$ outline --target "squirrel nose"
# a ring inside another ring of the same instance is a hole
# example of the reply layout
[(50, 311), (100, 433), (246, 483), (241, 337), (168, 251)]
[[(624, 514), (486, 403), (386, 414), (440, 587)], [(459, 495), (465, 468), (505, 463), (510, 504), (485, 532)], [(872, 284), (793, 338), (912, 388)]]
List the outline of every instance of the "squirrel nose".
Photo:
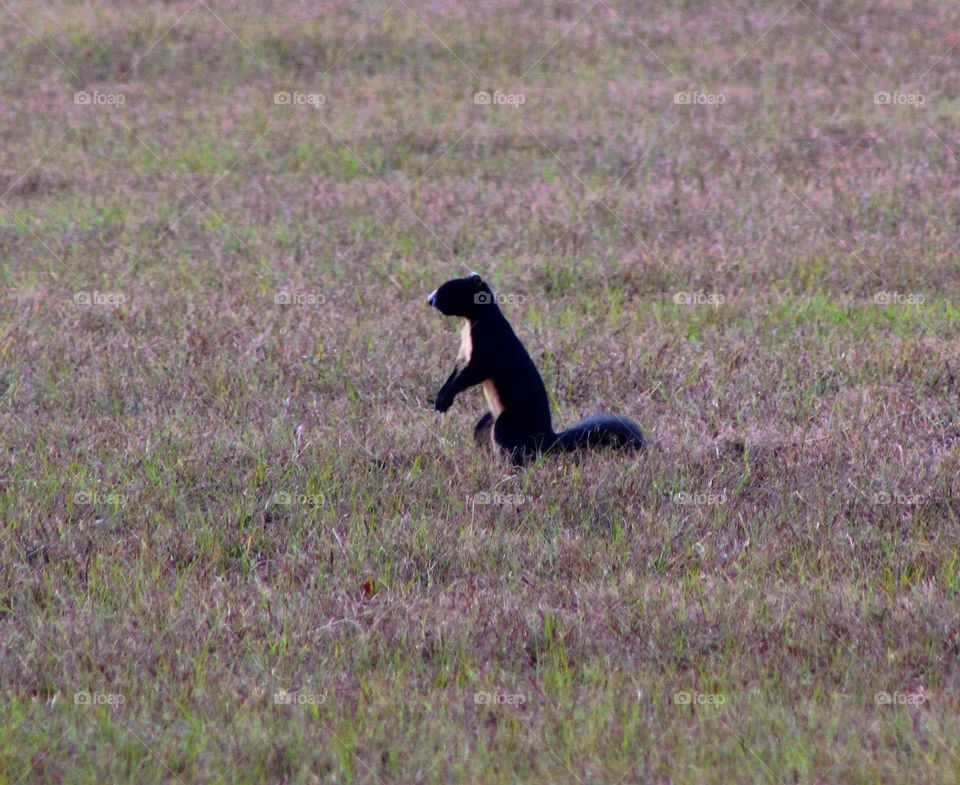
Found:
[(437, 293), (437, 290), (435, 290), (429, 294), (427, 298), (427, 303), (431, 306), (435, 306), (436, 297)]

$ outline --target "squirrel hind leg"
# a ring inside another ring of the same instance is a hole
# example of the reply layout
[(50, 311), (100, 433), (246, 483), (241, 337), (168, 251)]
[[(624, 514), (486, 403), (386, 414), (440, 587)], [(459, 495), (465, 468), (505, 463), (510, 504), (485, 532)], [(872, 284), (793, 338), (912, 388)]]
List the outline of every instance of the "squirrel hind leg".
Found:
[(490, 449), (493, 445), (493, 434), (494, 420), (492, 412), (487, 411), (476, 424), (474, 430), (474, 441), (478, 448), (483, 449)]
[(527, 418), (521, 414), (515, 416), (513, 412), (508, 410), (500, 414), (494, 422), (493, 431), (494, 440), (498, 446), (516, 466), (523, 466), (549, 446), (550, 436), (531, 433)]

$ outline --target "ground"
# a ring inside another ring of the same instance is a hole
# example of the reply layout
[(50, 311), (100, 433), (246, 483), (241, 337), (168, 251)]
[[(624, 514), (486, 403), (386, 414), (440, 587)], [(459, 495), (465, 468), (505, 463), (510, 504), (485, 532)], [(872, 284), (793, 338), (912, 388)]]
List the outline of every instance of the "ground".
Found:
[[(960, 7), (886, 0), (739, 2), (265, 2), (47, 3), (3, 0), (0, 20), (0, 783), (703, 783), (936, 783), (960, 778)], [(544, 376), (558, 429), (599, 410), (639, 421), (650, 442), (645, 454), (556, 456), (521, 472), (474, 449), (471, 428), (484, 409), (480, 390), (466, 392), (445, 416), (431, 406), (457, 355), (459, 325), (426, 307), (427, 292), (474, 269), (485, 276)]]

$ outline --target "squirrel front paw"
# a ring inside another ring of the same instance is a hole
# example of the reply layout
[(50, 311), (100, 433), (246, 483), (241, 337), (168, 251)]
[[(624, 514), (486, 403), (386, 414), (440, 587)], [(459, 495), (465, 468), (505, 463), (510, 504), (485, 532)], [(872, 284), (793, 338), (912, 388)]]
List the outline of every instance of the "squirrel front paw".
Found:
[(437, 395), (435, 403), (435, 409), (439, 412), (445, 412), (452, 406), (453, 400), (453, 396), (447, 390), (443, 389)]

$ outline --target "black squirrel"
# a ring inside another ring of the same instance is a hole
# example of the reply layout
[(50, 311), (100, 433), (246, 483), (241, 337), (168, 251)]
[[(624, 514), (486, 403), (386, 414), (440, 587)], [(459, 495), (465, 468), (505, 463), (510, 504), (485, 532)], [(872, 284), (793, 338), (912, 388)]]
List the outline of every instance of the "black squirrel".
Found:
[(437, 395), (435, 405), (436, 411), (447, 412), (459, 392), (481, 384), (489, 409), (474, 427), (474, 438), (479, 446), (495, 443), (519, 466), (540, 453), (572, 450), (582, 447), (609, 446), (634, 450), (642, 449), (644, 442), (642, 432), (636, 424), (627, 419), (611, 415), (594, 415), (559, 433), (553, 430), (547, 392), (536, 366), (504, 316), (489, 285), (475, 272), (467, 277), (450, 280), (431, 293), (427, 299), (428, 304), (448, 316), (456, 316), (464, 319), (460, 351), (453, 371)]

